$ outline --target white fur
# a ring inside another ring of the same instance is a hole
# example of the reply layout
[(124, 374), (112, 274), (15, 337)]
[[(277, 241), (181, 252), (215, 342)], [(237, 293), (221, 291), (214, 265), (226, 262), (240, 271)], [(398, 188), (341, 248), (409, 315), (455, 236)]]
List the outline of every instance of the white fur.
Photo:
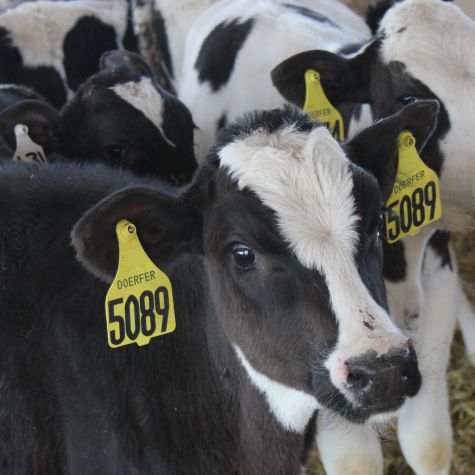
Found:
[(321, 459), (327, 475), (378, 475), (383, 473), (383, 455), (376, 431), (369, 425), (358, 425), (350, 423), (337, 415), (327, 410), (323, 410), (319, 412), (317, 425), (318, 429), (317, 441)]
[[(325, 127), (318, 127), (309, 133), (298, 132), (290, 125), (270, 135), (259, 130), (226, 146), (219, 152), (221, 166), (225, 166), (240, 188), (248, 188), (255, 192), (264, 204), (275, 211), (280, 231), (303, 266), (320, 272), (326, 279), (332, 307), (339, 325), (339, 337), (337, 346), (326, 362), (333, 384), (350, 399), (345, 388), (346, 377), (344, 361), (372, 349), (384, 354), (390, 347), (402, 345), (405, 339), (389, 318), (388, 314), (374, 301), (360, 277), (354, 259), (354, 254), (357, 238), (355, 226), (359, 218), (354, 211), (353, 182), (348, 161), (341, 148)], [(374, 329), (366, 328), (365, 323), (370, 324)]]
[[(14, 45), (20, 50), (24, 65), (28, 67), (49, 66), (55, 68), (62, 78), (67, 89), (66, 75), (63, 64), (64, 57), (63, 46), (63, 41), (67, 33), (82, 16), (93, 16), (114, 27), (117, 34), (117, 41), (120, 46), (127, 27), (127, 3), (121, 0), (115, 0), (111, 9), (111, 2), (106, 0), (83, 0), (74, 2), (60, 2), (48, 1), (23, 3), (12, 9), (5, 11), (0, 17), (0, 26), (6, 28)], [(67, 91), (71, 97), (71, 91)]]
[(173, 147), (177, 146), (166, 136), (163, 129), (163, 99), (150, 78), (146, 77), (142, 77), (139, 81), (133, 81), (118, 84), (110, 88), (120, 97), (136, 109), (143, 113), (157, 128), (166, 142)]
[[(345, 6), (333, 0), (223, 0), (205, 11), (193, 24), (187, 36), (183, 73), (177, 78), (178, 95), (193, 112), (193, 118), (199, 129), (196, 139), (196, 153), (199, 160), (203, 158), (209, 148), (213, 144), (218, 120), (224, 113), (229, 121), (255, 108), (270, 109), (282, 106), (285, 101), (272, 84), (270, 73), (275, 66), (292, 55), (305, 51), (318, 48), (335, 51), (347, 43), (364, 42), (370, 38), (370, 33), (364, 21)], [(222, 22), (228, 22), (234, 19), (245, 21), (251, 18), (255, 19), (255, 23), (246, 41), (238, 54), (230, 80), (221, 90), (213, 93), (208, 83), (200, 84), (197, 72), (194, 67), (202, 43), (213, 29)], [(328, 23), (313, 21), (281, 5), (286, 3), (303, 6), (322, 14), (341, 26), (337, 28)]]
[(265, 375), (255, 370), (246, 358), (240, 348), (235, 345), (234, 349), (250, 380), (265, 397), (271, 411), (278, 421), (286, 430), (299, 433), (303, 433), (311, 417), (320, 406), (314, 397), (302, 391), (291, 388), (271, 379)]
[(423, 276), (423, 284), (425, 291), (425, 301), (424, 310), (417, 322), (418, 326), (415, 333), (415, 346), (424, 380), (424, 384), (419, 394), (407, 401), (400, 412), (398, 423), (398, 434), (400, 443), (406, 459), (417, 474), (424, 475), (449, 475), (452, 445), (452, 433), (448, 402), (446, 372), (450, 355), (450, 350), (455, 324), (456, 311), (459, 294), (457, 273), (447, 268), (440, 270), (440, 259), (428, 247)]
[(459, 282), (458, 305), (459, 303), (457, 316), (459, 325), (462, 332), (465, 344), (467, 355), (474, 366), (475, 366), (475, 316), (473, 308), (462, 288), (461, 283)]
[(386, 37), (382, 44), (381, 52), (384, 62), (399, 61), (405, 65), (409, 74), (424, 83), (443, 103), (449, 115), (451, 129), (441, 144), (441, 150), (446, 158), (441, 178), (441, 186), (443, 197), (444, 215), (441, 224), (451, 230), (466, 231), (475, 228), (475, 162), (473, 158), (473, 132), (470, 118), (475, 104), (475, 23), (454, 4), (431, 0), (407, 0), (392, 8), (385, 16), (381, 24), (381, 30), (385, 32)]
[(166, 26), (168, 45), (172, 62), (173, 74), (175, 78), (179, 78), (182, 70), (186, 38), (190, 27), (196, 18), (211, 5), (218, 2), (220, 0), (154, 0), (154, 9), (160, 12)]

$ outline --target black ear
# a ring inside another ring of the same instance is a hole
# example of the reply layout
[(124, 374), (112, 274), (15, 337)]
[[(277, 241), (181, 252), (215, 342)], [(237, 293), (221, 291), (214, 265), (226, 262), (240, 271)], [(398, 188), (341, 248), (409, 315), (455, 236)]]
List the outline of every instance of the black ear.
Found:
[(344, 146), (348, 155), (352, 161), (373, 174), (378, 180), (385, 202), (389, 196), (397, 173), (398, 139), (400, 133), (406, 130), (410, 131), (415, 137), (417, 149), (420, 155), (436, 127), (439, 110), (439, 103), (435, 100), (422, 100), (411, 103), (396, 113), (374, 124), (360, 133)]
[(137, 54), (129, 51), (121, 50), (113, 50), (104, 53), (101, 57), (100, 62), (100, 69), (103, 70), (121, 67), (127, 67), (133, 69), (142, 75), (149, 77), (154, 77), (151, 68), (143, 58)]
[(6, 144), (13, 152), (16, 147), (16, 142), (14, 129), (17, 124), (22, 124), (27, 126), (29, 130), (29, 136), (34, 142), (42, 146), (46, 154), (58, 149), (61, 132), (61, 123), (59, 113), (52, 107), (44, 101), (34, 100), (24, 100), (9, 107), (0, 113), (0, 134)]
[(118, 222), (123, 219), (127, 219), (136, 226), (139, 238), (148, 256), (159, 265), (166, 265), (179, 254), (192, 246), (194, 236), (199, 226), (199, 219), (181, 199), (166, 194), (153, 188), (136, 187), (124, 189), (113, 194), (103, 200), (84, 214), (74, 227), (71, 235), (73, 244), (77, 252), (77, 258), (87, 269), (100, 278), (108, 282), (113, 281), (118, 265), (118, 245), (115, 229)]
[(279, 92), (285, 99), (302, 108), (305, 100), (305, 82), (304, 77), (306, 70), (315, 69), (320, 75), (323, 87), (330, 102), (336, 107), (345, 102), (362, 103), (369, 103), (369, 88), (371, 64), (377, 44), (372, 43), (355, 57), (348, 59), (328, 51), (316, 50), (301, 53), (287, 59), (274, 68), (271, 73), (272, 82)]

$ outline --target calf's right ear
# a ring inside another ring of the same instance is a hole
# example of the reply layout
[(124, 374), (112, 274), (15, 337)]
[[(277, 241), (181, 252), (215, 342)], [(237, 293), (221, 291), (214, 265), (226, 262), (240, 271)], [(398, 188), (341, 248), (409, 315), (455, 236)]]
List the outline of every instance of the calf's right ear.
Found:
[(28, 133), (31, 139), (37, 144), (42, 146), (46, 154), (58, 150), (61, 131), (61, 122), (59, 113), (51, 106), (44, 101), (36, 100), (24, 100), (9, 107), (0, 113), (0, 135), (13, 154), (16, 147), (16, 141), (14, 129), (17, 124), (27, 125), (29, 131)]
[(199, 228), (199, 218), (181, 198), (168, 195), (154, 188), (136, 187), (121, 190), (107, 197), (84, 214), (74, 227), (71, 234), (73, 246), (76, 250), (78, 260), (92, 273), (106, 282), (112, 282), (118, 267), (118, 243), (116, 233), (116, 226), (119, 221), (126, 219), (136, 226), (138, 237), (147, 254), (158, 266), (165, 265), (173, 260), (177, 255), (190, 249)]
[(125, 67), (133, 69), (142, 75), (149, 77), (153, 77), (153, 73), (147, 62), (139, 55), (130, 51), (122, 50), (113, 50), (104, 53), (100, 59), (100, 70), (114, 69), (120, 67)]

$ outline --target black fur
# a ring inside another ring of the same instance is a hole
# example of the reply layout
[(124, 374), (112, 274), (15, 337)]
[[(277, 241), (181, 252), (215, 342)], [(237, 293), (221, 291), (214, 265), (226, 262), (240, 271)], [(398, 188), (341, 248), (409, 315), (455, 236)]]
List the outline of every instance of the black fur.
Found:
[(113, 27), (105, 23), (93, 16), (83, 16), (77, 22), (66, 35), (63, 42), (64, 59), (63, 63), (69, 88), (75, 90), (87, 79), (92, 75), (98, 71), (99, 61), (104, 52), (117, 49), (116, 33)]
[[(285, 430), (270, 412), (266, 400), (250, 381), (236, 357), (232, 345), (238, 345), (257, 370), (286, 385), (317, 395), (324, 404), (348, 417), (364, 421), (374, 408), (357, 410), (332, 387), (322, 363), (338, 338), (338, 326), (330, 307), (325, 278), (315, 270), (303, 268), (279, 232), (273, 212), (248, 190), (239, 190), (227, 172), (219, 166), (219, 152), (232, 139), (245, 136), (260, 127), (271, 132), (295, 122), (295, 130), (310, 131), (306, 117), (287, 110), (253, 114), (222, 132), (220, 142), (188, 187), (178, 190), (157, 181), (98, 165), (76, 166), (57, 163), (46, 167), (8, 162), (0, 166), (0, 264), (3, 270), (0, 276), (0, 371), (2, 375), (0, 423), (0, 463), (4, 474), (164, 474), (228, 475), (298, 474), (314, 430), (314, 418), (302, 435)], [(113, 350), (107, 347), (104, 320), (104, 300), (108, 286), (85, 269), (110, 281), (117, 266), (117, 243), (114, 230), (116, 222), (124, 217), (134, 223), (147, 254), (169, 277), (173, 285), (177, 330), (142, 347), (133, 345)], [(365, 256), (377, 259), (372, 249), (378, 214), (376, 205), (367, 211), (361, 205), (362, 222), (357, 263), (363, 278), (380, 304), (386, 306), (383, 294), (374, 292), (374, 286), (383, 289), (381, 272), (364, 272)], [(255, 268), (244, 270), (235, 264), (229, 247), (238, 238), (256, 251)], [(355, 194), (378, 193), (375, 178), (355, 167)]]
[(439, 257), (441, 264), (442, 269), (446, 267), (453, 271), (453, 267), (450, 255), (450, 251), (449, 249), (451, 234), (448, 232), (440, 231), (436, 231), (431, 237), (429, 241), (428, 246), (433, 250), (437, 257)]
[(204, 41), (201, 47), (195, 66), (195, 68), (198, 72), (200, 83), (208, 82), (214, 91), (218, 91), (229, 79), (233, 70), (236, 58), (238, 53), (251, 31), (255, 21), (252, 19), (242, 22), (236, 19), (231, 21), (217, 25)]
[(66, 90), (62, 80), (58, 72), (51, 67), (43, 66), (32, 68), (24, 66), (21, 53), (17, 47), (12, 42), (8, 31), (0, 26), (0, 83), (10, 83), (27, 86), (33, 89), (38, 93), (48, 99), (54, 106), (59, 107), (66, 101)]

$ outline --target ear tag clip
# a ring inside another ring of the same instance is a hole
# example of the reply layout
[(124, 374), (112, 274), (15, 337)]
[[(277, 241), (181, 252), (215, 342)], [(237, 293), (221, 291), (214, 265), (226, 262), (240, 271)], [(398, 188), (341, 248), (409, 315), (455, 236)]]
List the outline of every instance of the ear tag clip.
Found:
[(394, 243), (407, 235), (413, 236), (419, 233), (422, 228), (440, 219), (442, 215), (439, 178), (436, 173), (423, 162), (416, 149), (416, 140), (410, 131), (403, 131), (399, 136), (398, 166), (396, 179), (389, 199), (386, 206), (390, 212), (385, 215), (385, 235), (388, 243)]
[(321, 83), (320, 74), (314, 70), (310, 69), (305, 72), (306, 96), (303, 110), (310, 116), (310, 120), (314, 122), (319, 121), (327, 127), (335, 139), (342, 143), (345, 139), (345, 135), (343, 119), (340, 113), (330, 102), (325, 93)]
[(116, 232), (119, 248), (119, 261), (117, 273), (108, 291), (105, 303), (108, 343), (111, 348), (116, 348), (134, 343), (140, 346), (149, 344), (151, 339), (174, 331), (176, 326), (173, 295), (171, 283), (167, 275), (156, 266), (145, 252), (138, 238), (136, 227), (127, 220), (120, 220), (116, 226)]
[(46, 156), (42, 147), (33, 141), (28, 134), (29, 131), (27, 126), (22, 124), (16, 124), (14, 130), (16, 141), (16, 149), (12, 160), (21, 161), (32, 163), (38, 162), (43, 163), (47, 163)]

